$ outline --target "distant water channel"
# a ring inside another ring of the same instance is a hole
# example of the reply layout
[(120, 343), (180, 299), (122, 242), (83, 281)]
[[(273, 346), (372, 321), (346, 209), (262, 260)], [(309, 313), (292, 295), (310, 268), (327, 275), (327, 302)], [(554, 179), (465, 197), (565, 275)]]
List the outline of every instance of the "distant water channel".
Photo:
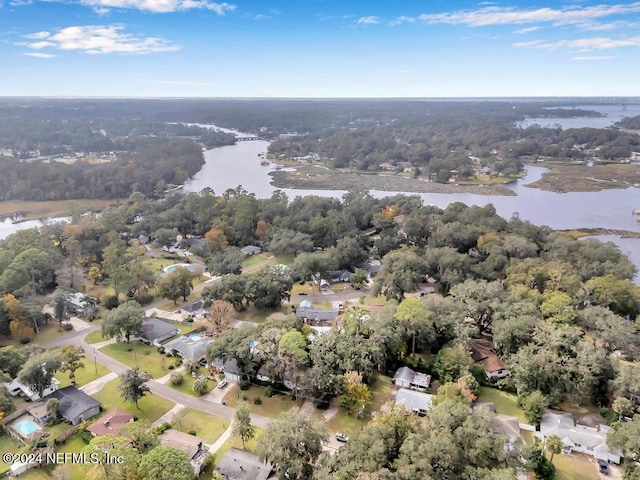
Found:
[[(426, 193), (420, 194), (425, 204), (431, 204), (444, 208), (452, 202), (462, 202), (466, 204), (483, 206), (492, 203), (500, 215), (508, 219), (516, 212), (521, 219), (540, 225), (547, 225), (555, 229), (604, 228), (640, 232), (639, 217), (632, 215), (633, 210), (640, 207), (640, 190), (636, 188), (603, 190), (598, 192), (555, 193), (523, 186), (538, 179), (547, 170), (543, 167), (529, 166), (525, 177), (509, 186), (518, 196), (488, 196), (465, 193), (457, 194), (446, 194)], [(269, 141), (241, 141), (235, 145), (225, 146), (207, 150), (204, 155), (206, 164), (184, 187), (190, 191), (198, 191), (209, 187), (217, 194), (222, 194), (225, 190), (235, 188), (240, 185), (260, 198), (268, 198), (277, 188), (271, 185), (271, 177), (267, 174), (275, 167), (260, 165), (260, 154), (267, 152)], [(640, 239), (625, 239), (612, 235), (599, 237), (605, 241), (613, 241), (626, 253), (630, 253), (640, 270)], [(341, 198), (345, 191), (340, 190), (306, 190), (280, 189), (291, 198), (304, 195), (315, 195)], [(0, 221), (0, 239), (18, 230), (38, 226), (42, 222), (34, 221), (15, 224)], [(380, 197), (407, 192), (389, 192), (371, 190), (373, 196)], [(230, 131), (242, 137), (242, 132)]]

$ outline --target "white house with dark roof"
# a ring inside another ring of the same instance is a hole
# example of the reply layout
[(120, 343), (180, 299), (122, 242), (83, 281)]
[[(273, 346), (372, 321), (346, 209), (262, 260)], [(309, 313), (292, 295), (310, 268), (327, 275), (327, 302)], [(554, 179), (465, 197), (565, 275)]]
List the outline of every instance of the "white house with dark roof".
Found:
[(253, 245), (249, 245), (244, 247), (243, 247), (239, 250), (246, 256), (250, 256), (254, 255), (259, 254), (263, 251), (260, 247)]
[(607, 435), (612, 429), (605, 425), (599, 425), (594, 427), (578, 424), (577, 425), (572, 414), (565, 412), (551, 410), (547, 410), (543, 415), (540, 425), (539, 431), (534, 434), (543, 440), (552, 435), (556, 435), (561, 438), (564, 446), (565, 453), (578, 452), (593, 456), (598, 460), (603, 460), (607, 462), (620, 463), (622, 452), (610, 450), (606, 443)]
[(337, 309), (328, 309), (308, 307), (304, 307), (301, 305), (296, 311), (296, 316), (301, 319), (306, 323), (311, 325), (330, 326), (337, 318), (339, 313)]
[(41, 398), (39, 393), (31, 387), (20, 382), (17, 378), (5, 385), (9, 394), (13, 396), (16, 396), (22, 393), (29, 401), (37, 401), (49, 395), (58, 390), (60, 383), (55, 377), (53, 377), (50, 384), (44, 390)]
[(203, 299), (199, 299), (194, 301), (187, 304), (181, 306), (180, 309), (181, 313), (190, 316), (199, 318), (204, 317), (207, 312)]

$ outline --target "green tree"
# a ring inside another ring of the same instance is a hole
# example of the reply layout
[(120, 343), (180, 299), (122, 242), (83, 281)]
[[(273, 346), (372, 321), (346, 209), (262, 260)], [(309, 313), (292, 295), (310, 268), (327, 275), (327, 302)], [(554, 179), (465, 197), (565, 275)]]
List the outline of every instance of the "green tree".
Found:
[(173, 371), (170, 375), (170, 381), (172, 385), (180, 385), (183, 383), (184, 379), (182, 372), (177, 371)]
[(23, 384), (31, 388), (41, 399), (45, 389), (50, 386), (54, 375), (61, 365), (61, 357), (57, 352), (47, 351), (29, 358), (22, 367), (18, 374), (18, 380)]
[(342, 383), (343, 389), (343, 393), (340, 399), (340, 406), (345, 409), (349, 415), (356, 415), (360, 417), (364, 417), (366, 411), (370, 406), (372, 399), (371, 393), (367, 385), (362, 382), (362, 374), (354, 371), (349, 371), (344, 374)]
[(428, 313), (423, 303), (417, 298), (408, 298), (401, 301), (396, 311), (395, 316), (405, 327), (411, 338), (411, 353), (416, 353), (416, 337), (419, 333), (424, 336), (434, 338), (433, 326), (428, 321)]
[(357, 269), (349, 278), (349, 283), (355, 290), (359, 290), (363, 288), (367, 281), (367, 275), (365, 271), (361, 269)]
[(554, 455), (561, 453), (564, 447), (561, 437), (557, 435), (551, 435), (546, 438), (545, 443), (545, 449), (550, 455), (549, 462), (553, 462)]
[(217, 275), (233, 274), (238, 275), (242, 272), (242, 263), (245, 259), (244, 255), (238, 247), (229, 247), (217, 252), (208, 260), (207, 265), (210, 273)]
[(124, 401), (130, 402), (135, 404), (136, 408), (138, 408), (138, 402), (150, 389), (146, 384), (152, 377), (151, 375), (145, 372), (140, 372), (139, 367), (135, 367), (126, 371), (120, 375), (120, 384), (118, 388), (120, 395)]
[(233, 436), (241, 439), (243, 450), (245, 447), (245, 443), (255, 437), (255, 428), (251, 425), (250, 410), (248, 406), (245, 402), (240, 402), (236, 408), (233, 422), (232, 433)]
[(138, 335), (142, 334), (144, 314), (139, 304), (134, 301), (129, 301), (121, 304), (116, 308), (108, 312), (102, 327), (103, 336), (111, 338), (116, 337), (119, 342), (124, 337), (128, 343), (132, 335)]
[(138, 472), (141, 480), (193, 480), (195, 476), (193, 468), (189, 459), (185, 453), (179, 450), (169, 447), (161, 446), (153, 449), (142, 457)]
[(435, 360), (433, 368), (440, 378), (441, 382), (450, 382), (455, 381), (461, 376), (466, 373), (469, 367), (473, 364), (473, 360), (469, 352), (461, 345), (457, 345), (453, 347), (446, 347), (440, 350)]
[(237, 275), (223, 275), (220, 281), (202, 293), (205, 298), (216, 300), (223, 300), (232, 304), (237, 311), (242, 310), (245, 306), (245, 301), (247, 297), (248, 289), (248, 281), (245, 276)]
[(627, 397), (618, 396), (612, 404), (612, 408), (619, 416), (619, 421), (621, 421), (623, 417), (630, 416), (634, 411), (634, 406), (632, 402)]
[(64, 321), (69, 319), (69, 303), (65, 291), (61, 289), (56, 289), (52, 297), (53, 312), (53, 316), (60, 324)]
[(118, 433), (118, 436), (130, 439), (131, 445), (138, 453), (142, 454), (146, 453), (158, 445), (158, 435), (154, 430), (149, 420), (145, 419), (140, 419), (133, 422), (129, 422), (122, 427)]
[(161, 297), (171, 299), (175, 302), (180, 297), (182, 297), (184, 302), (193, 288), (193, 282), (197, 275), (183, 267), (178, 267), (159, 280), (157, 285)]
[(533, 426), (539, 426), (545, 409), (548, 408), (549, 404), (548, 399), (538, 390), (532, 392), (521, 401), (526, 420)]
[(382, 267), (375, 279), (373, 291), (374, 295), (384, 294), (387, 299), (395, 299), (402, 302), (405, 293), (416, 290), (419, 284), (424, 278), (426, 272), (424, 260), (418, 256), (415, 252), (409, 249), (402, 249), (389, 252), (382, 258)]
[[(123, 437), (115, 437), (111, 435), (103, 435), (92, 439), (89, 443), (82, 451), (88, 458), (97, 458), (98, 462), (87, 462), (83, 464), (84, 473), (87, 480), (96, 480), (131, 479), (136, 478), (140, 461), (140, 454), (131, 446), (130, 439)], [(108, 458), (122, 457), (122, 462), (109, 462)]]
[(85, 367), (81, 359), (85, 357), (85, 353), (81, 346), (68, 345), (63, 348), (61, 353), (62, 357), (62, 361), (60, 371), (65, 372), (69, 372), (69, 377), (72, 383), (75, 384), (75, 372), (80, 368)]
[(27, 358), (23, 353), (19, 351), (13, 346), (7, 346), (5, 347), (0, 347), (0, 370), (8, 375), (12, 378), (15, 378), (25, 362)]
[(297, 398), (298, 395), (298, 372), (300, 368), (308, 362), (309, 357), (306, 349), (307, 343), (303, 335), (298, 330), (290, 330), (282, 336), (279, 342), (279, 354), (286, 366), (291, 373), (292, 382), (294, 386), (293, 391)]
[(15, 409), (15, 404), (12, 397), (9, 394), (5, 386), (0, 384), (0, 420), (8, 414), (12, 413)]
[(527, 469), (535, 474), (535, 478), (542, 480), (551, 480), (555, 478), (555, 467), (544, 455), (544, 453), (538, 445), (527, 448), (525, 452), (526, 465)]
[(202, 395), (206, 393), (208, 389), (208, 385), (207, 380), (203, 375), (201, 375), (194, 381), (193, 388), (194, 392), (198, 394), (198, 395)]
[(309, 478), (312, 473), (313, 465), (322, 451), (322, 446), (328, 437), (326, 430), (323, 425), (313, 423), (305, 414), (298, 410), (292, 410), (281, 415), (279, 419), (270, 423), (258, 440), (256, 451), (261, 460), (267, 460), (275, 466), (279, 480), (300, 480)]
[(625, 459), (624, 465), (626, 478), (633, 479), (637, 479), (640, 472), (640, 468), (635, 464), (636, 460), (640, 455), (640, 415), (634, 415), (632, 421), (628, 422), (616, 422), (613, 426), (613, 431), (607, 435), (607, 444), (611, 449), (623, 451)]
[(45, 404), (46, 411), (49, 413), (57, 413), (58, 409), (60, 405), (60, 401), (56, 398), (49, 398)]

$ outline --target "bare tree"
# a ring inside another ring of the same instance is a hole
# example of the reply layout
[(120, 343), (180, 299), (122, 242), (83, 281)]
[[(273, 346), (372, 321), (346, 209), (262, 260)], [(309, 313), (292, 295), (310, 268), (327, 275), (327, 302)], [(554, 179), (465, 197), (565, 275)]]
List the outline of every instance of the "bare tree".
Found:
[(229, 328), (229, 323), (235, 310), (231, 303), (223, 300), (215, 300), (211, 305), (207, 317), (207, 319), (211, 327), (211, 333), (217, 336), (223, 331)]

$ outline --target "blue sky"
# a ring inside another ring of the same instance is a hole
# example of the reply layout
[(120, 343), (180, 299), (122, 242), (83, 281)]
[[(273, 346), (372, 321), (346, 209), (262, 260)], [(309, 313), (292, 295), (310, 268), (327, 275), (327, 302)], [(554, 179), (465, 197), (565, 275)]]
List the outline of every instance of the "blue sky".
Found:
[(640, 96), (640, 2), (550, 1), (475, 2), (436, 0), (415, 1), (337, 0), (255, 1), (163, 0), (0, 0), (0, 95), (192, 97), (470, 97), (499, 96)]

